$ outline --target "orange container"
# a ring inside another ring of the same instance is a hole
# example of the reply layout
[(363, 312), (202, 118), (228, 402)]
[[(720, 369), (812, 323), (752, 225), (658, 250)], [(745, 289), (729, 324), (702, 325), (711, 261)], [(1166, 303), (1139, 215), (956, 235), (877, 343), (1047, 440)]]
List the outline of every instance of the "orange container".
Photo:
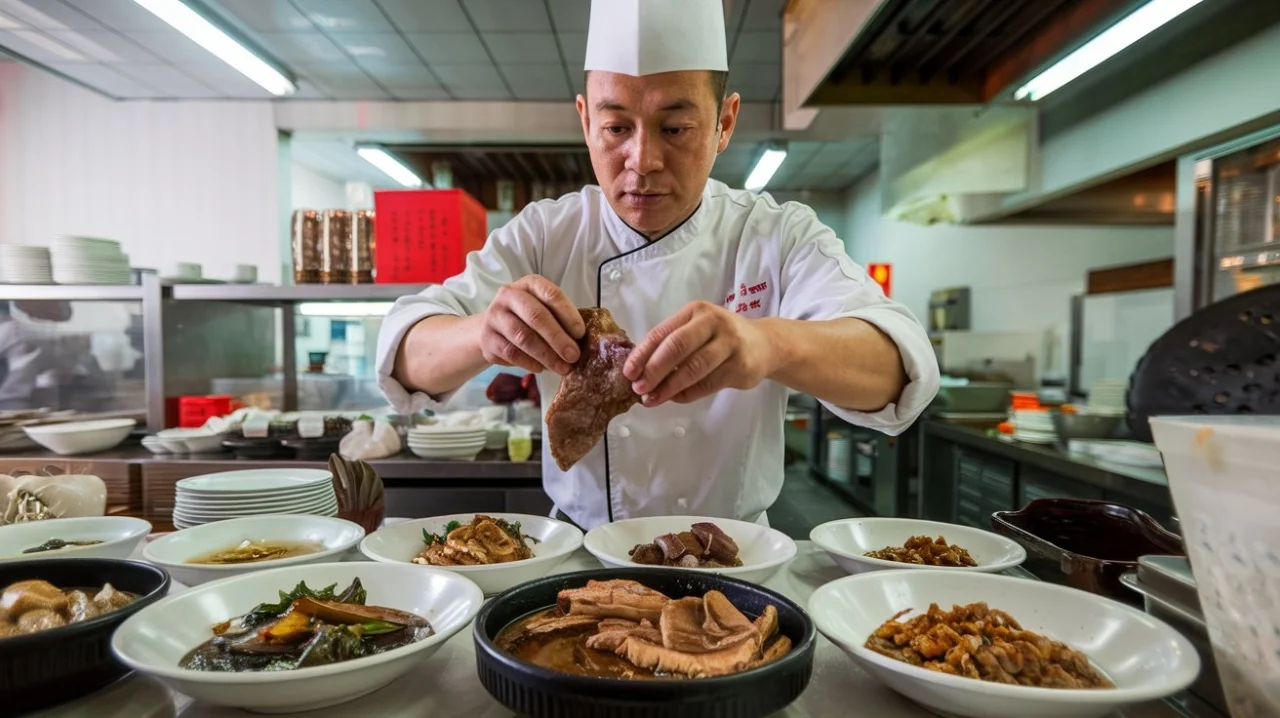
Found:
[(376, 219), (374, 259), (377, 283), (438, 283), (463, 271), (467, 254), (483, 247), (487, 233), (487, 217), (485, 207), (465, 191), (457, 189), (441, 190), (399, 190), (377, 191), (374, 198)]

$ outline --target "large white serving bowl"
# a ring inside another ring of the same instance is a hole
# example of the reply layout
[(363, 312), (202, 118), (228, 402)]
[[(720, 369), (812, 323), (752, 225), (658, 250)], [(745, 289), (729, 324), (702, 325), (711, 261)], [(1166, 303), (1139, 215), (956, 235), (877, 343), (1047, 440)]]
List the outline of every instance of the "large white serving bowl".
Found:
[[(357, 524), (342, 519), (312, 515), (267, 515), (224, 520), (193, 527), (165, 535), (147, 544), (143, 551), (144, 559), (167, 570), (175, 581), (191, 586), (231, 576), (274, 569), (279, 567), (339, 561), (365, 537), (364, 529)], [(256, 541), (316, 542), (324, 548), (315, 553), (243, 564), (216, 565), (187, 563), (192, 559), (214, 551), (232, 548), (245, 540)]]
[[(889, 569), (927, 569), (960, 572), (997, 573), (1019, 565), (1026, 559), (1026, 550), (1014, 541), (994, 533), (962, 525), (905, 518), (854, 518), (832, 521), (815, 527), (810, 534), (810, 540), (828, 553), (838, 565), (852, 574)], [(975, 567), (931, 567), (866, 557), (865, 553), (903, 544), (911, 537), (920, 535), (936, 538), (942, 535), (948, 543), (965, 548), (979, 564)]]
[[(755, 583), (763, 583), (798, 552), (794, 540), (781, 532), (758, 524), (735, 520), (688, 516), (667, 516), (629, 519), (602, 525), (588, 532), (584, 541), (584, 547), (607, 567), (635, 568), (640, 566), (631, 560), (629, 553), (637, 544), (651, 543), (661, 535), (689, 531), (694, 523), (708, 522), (716, 524), (737, 543), (743, 565), (739, 567), (701, 569)], [(684, 568), (653, 566), (673, 570), (691, 570)]]
[[(145, 520), (122, 516), (103, 516), (59, 519), (19, 523), (0, 527), (0, 563), (30, 559), (65, 558), (128, 558), (151, 531), (152, 525)], [(24, 550), (40, 545), (54, 538), (66, 540), (96, 540), (102, 543), (23, 555)]]
[[(267, 713), (299, 712), (347, 702), (383, 687), (432, 656), (442, 644), (472, 621), (483, 603), (483, 594), (474, 583), (455, 573), (421, 566), (354, 562), (292, 566), (236, 576), (183, 591), (146, 608), (122, 623), (112, 638), (112, 650), (128, 667), (155, 677), (181, 693), (209, 703)], [(178, 662), (191, 650), (211, 637), (211, 626), (232, 617), (244, 614), (262, 602), (278, 600), (278, 591), (289, 589), (303, 581), (315, 589), (338, 583), (339, 590), (358, 577), (368, 592), (367, 604), (409, 611), (427, 619), (436, 633), (427, 639), (377, 655), (320, 667), (265, 673), (219, 673), (179, 669)]]
[[(583, 544), (583, 532), (570, 524), (542, 516), (518, 514), (494, 513), (485, 515), (521, 524), (521, 532), (536, 540), (529, 544), (534, 554), (532, 559), (492, 565), (443, 567), (475, 582), (486, 595), (494, 595), (520, 584), (543, 577), (561, 564)], [(434, 517), (400, 522), (369, 534), (360, 544), (361, 553), (374, 561), (426, 568), (410, 562), (424, 549), (423, 532), (441, 534), (448, 523), (455, 521), (464, 524), (471, 523), (476, 513)]]
[[(1145, 613), (1089, 592), (1034, 580), (980, 573), (963, 573), (924, 569), (913, 571), (879, 571), (843, 578), (820, 587), (811, 597), (807, 608), (819, 631), (855, 659), (868, 672), (899, 693), (943, 715), (970, 718), (1102, 718), (1120, 707), (1169, 696), (1189, 686), (1199, 673), (1200, 660), (1193, 646), (1174, 629)], [(1072, 690), (998, 684), (937, 672), (883, 656), (864, 647), (865, 641), (879, 626), (903, 609), (914, 609), (911, 616), (926, 610), (935, 602), (948, 611), (955, 605), (983, 602), (1012, 616), (1025, 628), (1083, 651), (1116, 685), (1116, 689)]]
[(62, 455), (74, 455), (108, 450), (122, 443), (136, 426), (136, 421), (132, 419), (106, 419), (100, 420), (23, 427), (24, 432), (34, 441), (53, 452)]

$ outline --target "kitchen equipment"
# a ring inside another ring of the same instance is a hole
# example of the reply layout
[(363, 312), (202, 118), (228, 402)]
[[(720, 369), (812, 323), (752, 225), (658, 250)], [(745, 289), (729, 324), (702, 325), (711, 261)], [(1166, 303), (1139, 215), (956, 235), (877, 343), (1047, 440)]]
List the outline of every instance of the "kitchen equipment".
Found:
[(321, 221), (322, 233), (320, 252), (320, 282), (327, 284), (345, 284), (351, 281), (353, 235), (352, 214), (344, 210), (330, 209), (323, 212)]
[(1280, 617), (1276, 610), (1275, 597), (1280, 594), (1280, 574), (1274, 548), (1280, 541), (1280, 524), (1276, 520), (1276, 508), (1280, 503), (1280, 486), (1275, 479), (1280, 460), (1280, 417), (1264, 416), (1153, 417), (1150, 424), (1164, 459), (1170, 486), (1196, 580), (1196, 586), (1214, 648), (1216, 664), (1232, 716), (1280, 716), (1280, 659), (1277, 655), (1276, 635), (1280, 635)]
[(73, 422), (35, 426), (24, 426), (23, 431), (34, 441), (53, 452), (63, 455), (75, 455), (104, 451), (115, 447), (124, 441), (137, 425), (134, 419), (104, 419), (95, 421)]
[[(961, 525), (905, 518), (853, 518), (833, 521), (815, 527), (808, 536), (816, 545), (826, 551), (837, 564), (851, 574), (880, 570), (919, 569), (964, 572), (1001, 572), (1020, 565), (1028, 556), (1023, 547), (1013, 540), (990, 532)], [(933, 538), (941, 536), (949, 543), (966, 549), (979, 565), (975, 567), (933, 567), (883, 560), (866, 556), (867, 552), (903, 545), (910, 537), (923, 535)]]
[(375, 244), (375, 212), (368, 210), (360, 210), (355, 213), (352, 225), (350, 255), (350, 282), (362, 284), (373, 282), (373, 272), (374, 262), (373, 255)]
[[(842, 578), (816, 589), (807, 607), (819, 631), (853, 658), (857, 664), (896, 692), (940, 714), (960, 718), (1101, 718), (1115, 715), (1115, 709), (1173, 695), (1193, 683), (1201, 665), (1192, 645), (1172, 628), (1138, 610), (1101, 597), (1043, 582), (993, 574), (934, 571), (880, 571)], [(926, 610), (933, 603), (946, 607), (983, 602), (1016, 618), (1023, 627), (1085, 651), (1092, 662), (1116, 684), (1114, 689), (1079, 690), (1003, 684), (943, 673), (890, 658), (865, 648), (866, 639), (888, 619), (910, 608), (910, 617)]]
[[(0, 563), (37, 559), (51, 559), (128, 558), (137, 546), (151, 531), (152, 525), (145, 520), (122, 516), (98, 516), (94, 517), (63, 518), (26, 522), (0, 527)], [(22, 553), (55, 538), (67, 541), (100, 541), (101, 543), (83, 546), (71, 546), (66, 548), (36, 553)]]
[(314, 209), (299, 209), (294, 211), (291, 221), (292, 251), (294, 278), (295, 284), (306, 284), (319, 283), (322, 267), (322, 247), (323, 237), (321, 215)]
[[(638, 565), (631, 560), (630, 552), (636, 545), (652, 543), (655, 538), (670, 533), (688, 532), (694, 523), (713, 522), (737, 543), (742, 565), (737, 567), (703, 568), (698, 571), (716, 573), (746, 581), (762, 583), (768, 579), (784, 564), (796, 555), (797, 547), (794, 541), (782, 532), (751, 522), (703, 517), (683, 516), (654, 516), (617, 521), (599, 526), (587, 532), (583, 546), (606, 567), (630, 568)], [(679, 571), (684, 569), (664, 566), (652, 566), (657, 571)]]
[(1052, 411), (1050, 417), (1058, 448), (1063, 451), (1068, 451), (1071, 440), (1080, 439), (1090, 440), (1116, 438), (1122, 427), (1123, 417), (1111, 415), (1100, 415), (1078, 411), (1069, 412)]
[[(531, 718), (548, 718), (564, 716), (625, 716), (629, 718), (757, 718), (777, 713), (801, 695), (811, 678), (816, 639), (813, 623), (800, 606), (776, 592), (748, 582), (705, 571), (688, 569), (665, 570), (648, 568), (594, 570), (546, 577), (517, 587), (491, 600), (477, 617), (473, 630), (480, 682), (490, 694), (512, 712)], [(589, 580), (634, 580), (669, 597), (703, 596), (709, 590), (721, 591), (736, 607), (753, 616), (769, 604), (777, 607), (780, 633), (789, 637), (794, 645), (787, 655), (771, 663), (733, 675), (695, 679), (621, 680), (569, 675), (528, 664), (499, 649), (493, 640), (503, 628), (533, 611), (555, 606), (560, 590), (585, 586)]]
[(1201, 660), (1202, 668), (1200, 675), (1190, 688), (1190, 692), (1225, 713), (1227, 708), (1195, 582), (1189, 559), (1184, 557), (1144, 556), (1139, 559), (1138, 570), (1121, 575), (1121, 583), (1143, 596), (1144, 606), (1147, 613), (1167, 623), (1184, 635), (1194, 646)]
[(1133, 593), (1119, 583), (1122, 573), (1136, 569), (1138, 559), (1145, 555), (1185, 555), (1180, 538), (1166, 530), (1144, 512), (1119, 504), (1102, 501), (1060, 498), (1034, 500), (1019, 511), (1001, 511), (993, 513), (991, 521), (994, 531), (1018, 542), (1027, 550), (1028, 557), (1024, 567), (1041, 579), (1135, 604), (1137, 600)]

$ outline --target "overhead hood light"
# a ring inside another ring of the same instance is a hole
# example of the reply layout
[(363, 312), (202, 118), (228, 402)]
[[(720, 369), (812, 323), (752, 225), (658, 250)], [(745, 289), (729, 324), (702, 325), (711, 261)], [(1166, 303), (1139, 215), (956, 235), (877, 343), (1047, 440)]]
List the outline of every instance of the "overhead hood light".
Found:
[(139, 4), (266, 90), (276, 96), (290, 95), (297, 91), (297, 85), (284, 74), (179, 0), (134, 0)]
[(1039, 100), (1081, 76), (1147, 35), (1205, 0), (1151, 0), (1150, 1), (1059, 61), (1015, 91), (1014, 98), (1018, 100)]
[(414, 172), (383, 149), (375, 147), (361, 147), (356, 149), (360, 157), (368, 162), (401, 185), (410, 188), (419, 188), (424, 186), (424, 181)]
[(749, 175), (744, 186), (745, 190), (754, 191), (761, 190), (766, 186), (783, 162), (787, 156), (787, 151), (778, 149), (768, 149), (762, 155)]

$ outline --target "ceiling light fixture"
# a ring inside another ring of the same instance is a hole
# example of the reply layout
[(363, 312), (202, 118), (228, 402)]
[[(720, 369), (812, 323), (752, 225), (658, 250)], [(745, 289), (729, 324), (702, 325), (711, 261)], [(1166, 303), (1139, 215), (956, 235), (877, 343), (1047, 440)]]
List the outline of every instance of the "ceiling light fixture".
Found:
[(1204, 1), (1200, 0), (1152, 0), (1144, 5), (1048, 68), (1014, 92), (1015, 100), (1039, 100), (1083, 75), (1165, 24)]
[(766, 149), (749, 175), (744, 187), (747, 191), (760, 191), (766, 186), (783, 162), (787, 156), (787, 151), (779, 149)]
[(360, 147), (356, 150), (358, 155), (366, 161), (403, 186), (409, 188), (421, 188), (426, 183), (417, 174), (383, 149), (376, 147)]
[(297, 86), (289, 77), (240, 43), (180, 0), (134, 0), (139, 4), (266, 90), (276, 96), (290, 95), (297, 91)]

